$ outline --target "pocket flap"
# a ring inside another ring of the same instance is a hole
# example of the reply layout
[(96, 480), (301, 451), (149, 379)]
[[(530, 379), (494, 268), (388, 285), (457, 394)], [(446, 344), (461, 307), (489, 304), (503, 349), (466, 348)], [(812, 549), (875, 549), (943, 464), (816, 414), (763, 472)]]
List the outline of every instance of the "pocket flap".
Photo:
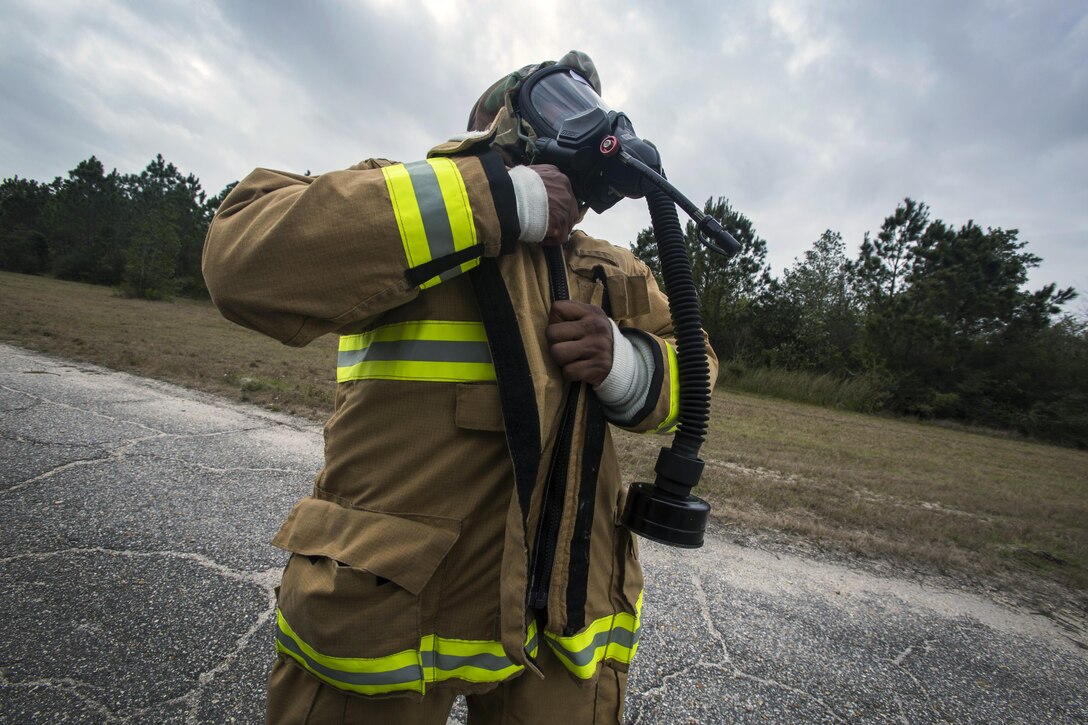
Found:
[(498, 388), (495, 383), (458, 383), (456, 391), (456, 409), (455, 422), (459, 428), (496, 432), (504, 432), (505, 428)]
[(611, 267), (620, 268), (620, 260), (616, 253), (605, 249), (591, 247), (575, 248), (572, 259), (570, 260), (571, 266), (577, 270), (582, 269), (591, 268), (600, 264), (602, 260), (608, 263)]
[(569, 263), (572, 270), (578, 275), (586, 279), (593, 279), (598, 267), (603, 271), (612, 308), (612, 316), (616, 319), (628, 319), (648, 313), (650, 309), (648, 286), (646, 278), (640, 274), (628, 274), (621, 265), (617, 256), (605, 250), (590, 249), (586, 250), (576, 250)]
[(416, 596), (420, 593), (460, 535), (460, 523), (454, 520), (430, 517), (424, 522), (384, 513), (348, 508), (326, 500), (308, 497), (297, 503), (272, 542), (277, 547), (302, 555), (320, 555), (390, 580)]

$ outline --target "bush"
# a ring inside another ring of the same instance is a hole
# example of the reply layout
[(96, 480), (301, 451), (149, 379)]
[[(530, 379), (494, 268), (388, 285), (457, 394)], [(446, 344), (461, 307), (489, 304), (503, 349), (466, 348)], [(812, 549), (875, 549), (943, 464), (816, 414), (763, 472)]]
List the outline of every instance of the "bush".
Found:
[(887, 396), (882, 382), (874, 375), (862, 375), (844, 378), (828, 374), (817, 374), (812, 372), (771, 368), (750, 368), (737, 364), (731, 364), (722, 367), (718, 382), (722, 386), (732, 390), (780, 398), (798, 402), (858, 412), (869, 413), (882, 410)]
[(37, 231), (23, 228), (12, 230), (6, 233), (0, 234), (0, 269), (13, 272), (28, 274), (43, 274), (49, 270), (49, 255), (47, 243), (44, 235)]

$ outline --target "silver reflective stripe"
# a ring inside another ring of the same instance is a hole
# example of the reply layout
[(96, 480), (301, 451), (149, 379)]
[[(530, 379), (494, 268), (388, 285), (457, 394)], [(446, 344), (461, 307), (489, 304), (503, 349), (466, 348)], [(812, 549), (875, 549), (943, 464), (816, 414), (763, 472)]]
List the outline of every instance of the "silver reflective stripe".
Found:
[(581, 667), (591, 664), (595, 658), (596, 651), (612, 642), (627, 648), (632, 648), (638, 641), (638, 633), (619, 627), (609, 630), (605, 630), (595, 635), (591, 643), (577, 653), (569, 651), (553, 638), (548, 639), (549, 645), (560, 651), (574, 664)]
[(436, 340), (399, 340), (397, 341), (377, 341), (360, 350), (345, 350), (338, 353), (337, 367), (349, 367), (364, 361), (398, 361), (407, 360), (429, 362), (458, 362), (489, 363), (493, 362), (487, 342), (446, 341)]
[(432, 260), (452, 254), (456, 251), (446, 205), (435, 171), (427, 161), (418, 161), (405, 164), (405, 169), (409, 175), (421, 215)]
[(277, 631), (277, 640), (284, 647), (305, 661), (307, 666), (316, 672), (336, 681), (354, 685), (394, 685), (421, 682), (423, 677), (421, 668), (417, 665), (408, 666), (395, 670), (373, 673), (349, 672), (330, 668), (314, 660), (305, 653), (301, 649), (295, 641), (281, 631)]

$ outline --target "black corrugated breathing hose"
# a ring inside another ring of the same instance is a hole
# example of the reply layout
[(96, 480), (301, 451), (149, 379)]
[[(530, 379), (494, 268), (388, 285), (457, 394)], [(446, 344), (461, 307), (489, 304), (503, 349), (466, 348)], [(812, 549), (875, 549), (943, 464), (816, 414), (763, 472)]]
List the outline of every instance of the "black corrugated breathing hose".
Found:
[(706, 437), (710, 410), (710, 371), (706, 353), (699, 308), (699, 301), (676, 207), (674, 201), (660, 189), (650, 188), (646, 195), (671, 313), (676, 341), (679, 376), (680, 404), (677, 431), (671, 447), (672, 452), (687, 459), (698, 460), (699, 450)]
[(710, 405), (709, 365), (706, 354), (697, 296), (687, 252), (674, 201), (662, 190), (651, 188), (646, 193), (670, 308), (676, 342), (679, 395), (677, 430), (671, 448), (661, 448), (655, 467), (656, 477), (654, 484), (634, 482), (630, 486), (621, 520), (633, 533), (665, 544), (689, 548), (701, 547), (710, 509), (706, 502), (691, 494), (691, 490), (700, 480), (704, 463), (697, 456), (707, 433)]

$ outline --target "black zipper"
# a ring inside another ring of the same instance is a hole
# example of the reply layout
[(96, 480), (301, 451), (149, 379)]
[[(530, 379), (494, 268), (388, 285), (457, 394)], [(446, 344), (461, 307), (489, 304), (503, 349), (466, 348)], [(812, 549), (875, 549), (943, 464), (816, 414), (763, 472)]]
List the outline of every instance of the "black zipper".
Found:
[[(547, 605), (550, 579), (554, 563), (566, 489), (571, 447), (580, 386), (571, 386), (564, 411), (559, 434), (542, 500), (542, 507), (533, 554), (527, 598), (528, 606), (535, 609), (545, 609)], [(570, 299), (562, 248), (558, 246), (549, 246), (543, 248), (549, 274), (551, 301)]]
[(547, 605), (550, 579), (554, 563), (563, 510), (574, 425), (573, 420), (577, 405), (579, 388), (573, 387), (567, 400), (562, 423), (542, 501), (542, 509), (535, 543), (528, 601), (529, 606), (536, 609), (545, 609)]
[(561, 246), (551, 245), (542, 248), (545, 257), (548, 270), (551, 295), (552, 301), (569, 300), (569, 294), (564, 259)]

